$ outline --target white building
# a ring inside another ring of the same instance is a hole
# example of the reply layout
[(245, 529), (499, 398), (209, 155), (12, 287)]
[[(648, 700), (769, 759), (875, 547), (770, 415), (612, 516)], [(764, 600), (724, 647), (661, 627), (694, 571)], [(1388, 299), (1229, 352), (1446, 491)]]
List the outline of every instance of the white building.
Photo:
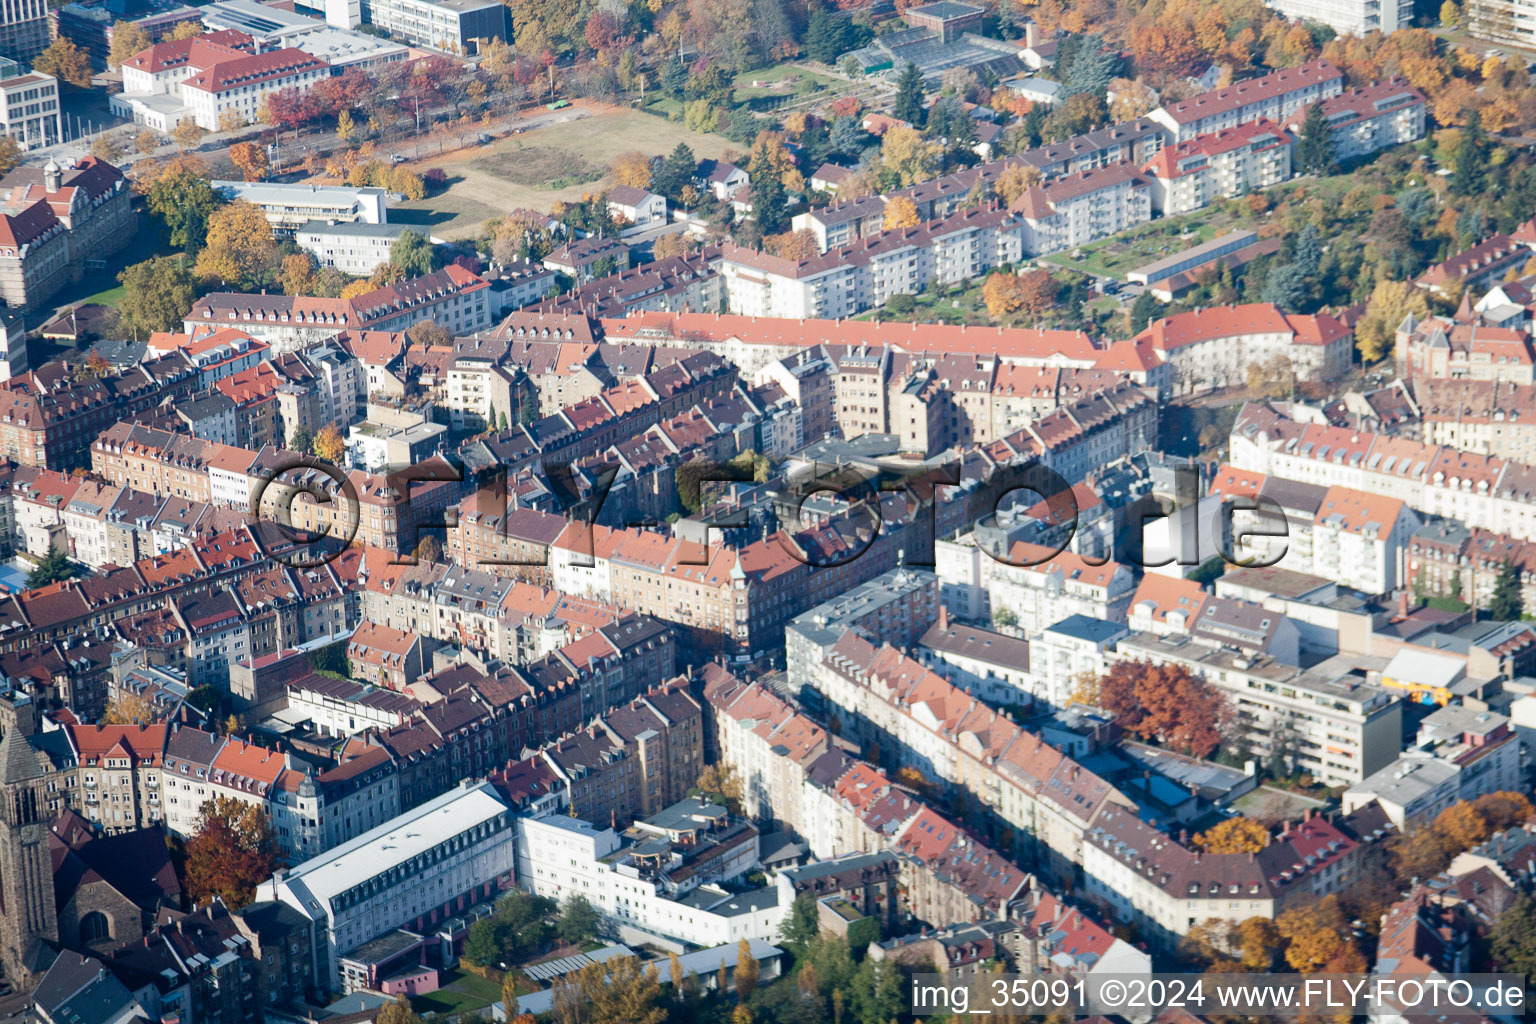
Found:
[(1167, 128), (1175, 143), (1261, 119), (1284, 124), (1291, 115), (1317, 102), (1338, 95), (1343, 89), (1344, 74), (1329, 61), (1318, 59), (1294, 68), (1287, 68), (1160, 107), (1147, 116)]
[(1165, 216), (1175, 216), (1202, 208), (1217, 198), (1231, 198), (1281, 183), (1291, 178), (1293, 138), (1275, 123), (1261, 119), (1161, 149), (1142, 169), (1150, 183), (1153, 209)]
[(791, 318), (844, 318), (885, 303), (892, 295), (922, 293), (930, 282), (949, 284), (971, 280), (1002, 264), (1016, 262), (1024, 256), (1022, 220), (1005, 209), (996, 206), (967, 209), (916, 227), (891, 230), (807, 260), (794, 261), (728, 243), (723, 246), (719, 272), (724, 280), (730, 312), (755, 316)]
[(1476, 38), (1509, 45), (1527, 48), (1536, 47), (1536, 9), (1523, 0), (1469, 0), (1465, 10), (1464, 23), (1469, 34)]
[(355, 980), (341, 977), (340, 957), (373, 939), (397, 929), (423, 930), (456, 914), (467, 905), (490, 899), (511, 882), (515, 862), (512, 824), (508, 808), (489, 783), (465, 780), (460, 786), (326, 852), (289, 869), (280, 870), (258, 887), (256, 899), (286, 902), (315, 923), (312, 957), (316, 982), (344, 992), (356, 988)]
[[(1370, 154), (1381, 149), (1420, 139), (1424, 136), (1427, 101), (1423, 94), (1400, 78), (1346, 91), (1322, 103), (1323, 114), (1331, 126), (1335, 159), (1342, 161)], [(1308, 111), (1299, 111), (1288, 120), (1287, 126), (1292, 133), (1298, 133)]]
[(25, 151), (53, 144), (62, 140), (62, 130), (57, 79), (53, 76), (37, 72), (23, 73), (12, 61), (0, 60), (0, 107), (0, 129)]
[(1006, 552), (990, 553), (982, 548), (973, 532), (949, 541), (936, 542), (936, 570), (941, 582), (941, 599), (944, 605), (961, 618), (996, 622), (1021, 635), (1030, 636), (1076, 613), (1094, 619), (1117, 620), (1126, 617), (1135, 583), (1129, 570), (1114, 560), (1096, 566), (1069, 551), (1053, 555), (1048, 547), (1017, 541)]
[(659, 222), (665, 222), (667, 213), (666, 199), (662, 196), (634, 186), (619, 185), (612, 188), (607, 195), (606, 202), (609, 215), (627, 221), (630, 226), (643, 227)]
[(1067, 175), (1043, 186), (1034, 186), (1017, 198), (1010, 208), (1025, 220), (1023, 244), (1025, 255), (1038, 256), (1068, 250), (1148, 222), (1152, 216), (1151, 188), (1145, 178), (1129, 165), (1117, 164)]
[(371, 0), (365, 5), (359, 0), (325, 0), (325, 21), (336, 28), (353, 29), (367, 23), (411, 44), (448, 52), (474, 54), (481, 44), (495, 38), (507, 42), (511, 36), (511, 19), (507, 8), (497, 0)]
[[(333, 267), (353, 276), (369, 276), (382, 264), (388, 262), (393, 245), (401, 235), (414, 229), (407, 225), (390, 224), (361, 220), (346, 222), (312, 220), (297, 228), (293, 237), (298, 246), (314, 255), (320, 267)], [(269, 212), (268, 217), (287, 215)]]
[(1350, 330), (1326, 312), (1311, 316), (1283, 313), (1271, 304), (1251, 303), (1213, 307), (1173, 315), (1154, 322), (1136, 337), (1135, 342), (1146, 342), (1169, 364), (1175, 393), (1188, 394), (1245, 383), (1250, 365), (1269, 363), (1279, 356), (1287, 358), (1297, 381), (1334, 378), (1348, 369), (1352, 358), (1353, 344)]
[[(517, 881), (527, 889), (563, 903), (574, 894), (584, 896), (621, 939), (649, 936), (703, 946), (734, 944), (743, 939), (775, 939), (788, 908), (782, 905), (774, 886), (734, 895), (711, 883), (700, 884), (683, 893), (668, 895), (654, 874), (623, 854), (626, 845), (618, 833), (563, 814), (517, 819)], [(754, 833), (752, 867), (756, 865)]]
[(1331, 27), (1340, 35), (1363, 37), (1377, 30), (1387, 35), (1399, 28), (1408, 28), (1413, 26), (1413, 0), (1266, 0), (1269, 6), (1291, 20), (1316, 22)]
[[(209, 183), (227, 199), (247, 201), (258, 207), (277, 232), (293, 232), (320, 222), (334, 227), (351, 224), (384, 225), (387, 220), (388, 192), (383, 188), (216, 180)], [(370, 274), (377, 263), (367, 269)]]
[(1180, 665), (1203, 678), (1225, 694), (1255, 754), (1279, 758), (1329, 785), (1353, 785), (1392, 762), (1401, 750), (1402, 705), (1398, 698), (1381, 687), (1358, 681), (1351, 663), (1324, 662), (1304, 671), (1268, 655), (1213, 645), (1214, 638), (1207, 639), (1134, 633), (1118, 642), (1114, 659)]
[(303, 91), (332, 73), (327, 61), (292, 47), (259, 52), (254, 39), (242, 32), (225, 30), (191, 38), (157, 43), (122, 63), (123, 91), (110, 97), (112, 113), (161, 131), (169, 131), (188, 118), (207, 131), (219, 130), (221, 119), (228, 113), (237, 114), (244, 123), (256, 123), (266, 96), (289, 88)]

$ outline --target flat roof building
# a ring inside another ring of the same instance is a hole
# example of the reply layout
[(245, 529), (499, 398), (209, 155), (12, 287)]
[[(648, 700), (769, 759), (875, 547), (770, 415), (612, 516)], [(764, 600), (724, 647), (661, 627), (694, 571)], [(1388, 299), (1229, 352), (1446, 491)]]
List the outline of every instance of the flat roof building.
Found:
[(462, 911), (468, 905), (490, 899), (511, 882), (515, 861), (510, 811), (490, 783), (465, 780), (460, 786), (306, 862), (277, 872), (258, 887), (257, 898), (285, 902), (317, 924), (312, 954), (316, 981), (345, 992), (358, 987), (340, 971), (340, 958), (377, 938), (402, 927), (419, 932)]

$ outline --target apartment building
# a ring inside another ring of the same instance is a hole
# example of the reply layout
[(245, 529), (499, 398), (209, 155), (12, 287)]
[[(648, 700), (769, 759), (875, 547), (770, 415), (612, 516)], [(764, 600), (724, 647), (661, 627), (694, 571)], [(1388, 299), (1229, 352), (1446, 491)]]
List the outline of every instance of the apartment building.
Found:
[(1390, 763), (1400, 750), (1402, 707), (1397, 697), (1379, 686), (1365, 682), (1350, 671), (1326, 662), (1307, 671), (1274, 658), (1196, 637), (1134, 633), (1118, 642), (1114, 660), (1180, 665), (1215, 686), (1231, 704), (1246, 740), (1257, 755), (1276, 757), (1332, 785), (1352, 785)]
[(234, 327), (269, 345), (277, 353), (294, 352), (348, 330), (401, 331), (423, 320), (433, 320), (456, 334), (468, 334), (490, 325), (488, 282), (455, 264), (442, 269), (347, 299), (231, 293), (212, 293), (199, 299), (184, 320), (184, 331), (198, 335), (223, 327)]
[(1536, 43), (1536, 12), (1517, 0), (1471, 0), (1466, 9), (1465, 24), (1470, 35), (1475, 38), (1506, 45), (1529, 47)]
[(1135, 340), (1150, 347), (1168, 362), (1175, 393), (1189, 394), (1243, 383), (1249, 366), (1285, 356), (1299, 380), (1332, 379), (1349, 369), (1353, 348), (1351, 331), (1329, 314), (1312, 315), (1284, 314), (1274, 305), (1257, 303), (1213, 307), (1161, 318), (1142, 331)]
[(1025, 226), (1022, 239), (1024, 255), (1041, 256), (1071, 249), (1148, 222), (1153, 218), (1152, 191), (1146, 178), (1129, 165), (1115, 164), (1072, 174), (1043, 185), (1033, 186), (1015, 200), (1008, 210), (1021, 217)]
[(1272, 122), (1261, 119), (1163, 148), (1141, 168), (1150, 185), (1152, 209), (1161, 216), (1175, 216), (1203, 208), (1217, 198), (1231, 198), (1282, 183), (1291, 177), (1294, 137)]
[(515, 863), (510, 811), (489, 783), (466, 782), (335, 848), (278, 872), (258, 887), (257, 899), (283, 902), (314, 923), (315, 938), (311, 951), (315, 979), (335, 991), (352, 992), (371, 981), (342, 971), (342, 958), (367, 942), (399, 928), (424, 930), (489, 899), (512, 882)]
[(723, 245), (719, 272), (724, 281), (727, 304), (731, 312), (752, 316), (780, 318), (844, 318), (883, 304), (894, 294), (919, 294), (932, 282), (947, 284), (976, 278), (995, 266), (1015, 262), (1026, 254), (1020, 219), (996, 204), (959, 211), (914, 227), (889, 230), (807, 260), (790, 260), (730, 244)]
[(1467, 527), (1508, 535), (1522, 541), (1536, 539), (1536, 525), (1530, 497), (1536, 490), (1536, 471), (1527, 464), (1369, 432), (1293, 421), (1268, 405), (1249, 405), (1240, 413), (1231, 436), (1231, 464), (1237, 468), (1323, 486), (1337, 485), (1399, 499), (1424, 518), (1438, 517), (1459, 520)]
[[(1424, 95), (1400, 77), (1348, 90), (1322, 102), (1323, 114), (1331, 127), (1335, 159), (1341, 161), (1351, 160), (1397, 145), (1418, 140), (1424, 136), (1427, 102)], [(1298, 134), (1307, 112), (1303, 109), (1283, 123), (1293, 135)], [(1312, 0), (1284, 0), (1284, 2), (1308, 3)], [(1336, 0), (1322, 0), (1330, 4)], [(1371, 6), (1370, 0), (1363, 5)]]
[(1203, 853), (1139, 820), (1132, 809), (1107, 807), (1085, 838), (1083, 849), (1087, 895), (1115, 920), (1135, 926), (1139, 935), (1166, 953), (1177, 947), (1178, 940), (1198, 924), (1214, 920), (1237, 924), (1254, 917), (1275, 918), (1289, 906), (1342, 890), (1357, 842), (1330, 822), (1315, 817), (1254, 853)]
[(1164, 126), (1172, 143), (1180, 143), (1221, 130), (1264, 119), (1284, 125), (1292, 114), (1343, 92), (1344, 74), (1328, 60), (1318, 59), (1293, 68), (1286, 68), (1156, 108), (1148, 117)]
[(564, 903), (573, 893), (586, 897), (606, 925), (631, 942), (649, 938), (712, 947), (752, 939), (775, 940), (788, 909), (775, 886), (733, 893), (724, 887), (758, 866), (757, 830), (742, 822), (731, 822), (724, 808), (689, 799), (621, 833), (565, 815), (551, 814), (516, 819), (517, 881), (539, 895)]
[(1413, 746), (1391, 764), (1346, 790), (1342, 806), (1347, 813), (1377, 800), (1395, 827), (1404, 832), (1426, 826), (1452, 804), (1519, 787), (1521, 757), (1519, 739), (1508, 717), (1495, 712), (1453, 703), (1438, 709), (1423, 720)]
[(1268, 5), (1292, 21), (1308, 21), (1330, 26), (1338, 35), (1362, 37), (1377, 31), (1388, 34), (1400, 28), (1410, 28), (1413, 24), (1413, 6), (1411, 0), (1305, 0), (1269, 0)]
[(1026, 638), (1074, 614), (1109, 620), (1125, 618), (1136, 585), (1129, 569), (1111, 559), (1095, 566), (1076, 554), (1022, 541), (1007, 543), (973, 531), (951, 541), (941, 540), (936, 543), (936, 570), (941, 583), (941, 601), (960, 619), (998, 623)]
[(801, 793), (813, 764), (832, 749), (832, 736), (761, 684), (748, 685), (715, 665), (705, 670), (704, 696), (714, 722), (713, 743), (715, 758), (734, 769), (742, 784), (742, 810), (752, 820), (773, 820), (784, 828), (803, 834), (811, 827), (802, 814), (804, 803)]
[(392, 248), (402, 234), (415, 230), (408, 225), (364, 222), (343, 223), (310, 220), (294, 230), (294, 240), (299, 247), (313, 254), (321, 267), (333, 267), (347, 274), (358, 276), (370, 276), (379, 266), (388, 262)]

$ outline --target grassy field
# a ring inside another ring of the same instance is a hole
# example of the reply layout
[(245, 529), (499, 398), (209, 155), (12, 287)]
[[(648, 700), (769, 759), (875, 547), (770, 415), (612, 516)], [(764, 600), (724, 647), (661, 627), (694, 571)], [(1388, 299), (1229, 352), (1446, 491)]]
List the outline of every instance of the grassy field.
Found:
[(775, 67), (744, 72), (737, 77), (734, 84), (736, 98), (739, 102), (767, 96), (809, 95), (823, 88), (847, 83), (788, 64), (783, 64)]
[[(449, 177), (450, 186), (444, 194), (391, 207), (391, 221), (422, 224), (440, 237), (457, 238), (474, 236), (485, 221), (515, 207), (547, 212), (556, 200), (574, 200), (607, 184), (607, 171), (618, 154), (632, 150), (663, 155), (685, 141), (699, 158), (720, 158), (734, 145), (724, 137), (687, 130), (683, 125), (634, 110), (605, 110), (503, 139), (489, 147), (473, 147), (417, 161), (415, 168), (441, 167)], [(571, 183), (571, 178), (588, 177), (585, 182)], [(559, 187), (548, 187), (564, 178)]]

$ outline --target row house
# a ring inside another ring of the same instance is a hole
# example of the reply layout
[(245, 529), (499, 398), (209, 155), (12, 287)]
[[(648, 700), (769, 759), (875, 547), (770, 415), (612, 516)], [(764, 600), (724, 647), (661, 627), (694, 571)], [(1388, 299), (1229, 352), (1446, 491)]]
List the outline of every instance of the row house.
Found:
[(1150, 183), (1152, 208), (1161, 216), (1174, 216), (1199, 210), (1219, 198), (1232, 198), (1279, 184), (1291, 178), (1294, 137), (1270, 121), (1260, 120), (1185, 141), (1163, 149), (1141, 168)]
[(838, 717), (842, 734), (875, 745), (888, 762), (961, 790), (992, 832), (1016, 836), (1051, 874), (1070, 874), (1073, 864), (1080, 864), (1083, 829), (1106, 805), (1129, 802), (1116, 788), (916, 661), (887, 646), (878, 648), (852, 630), (845, 632), (808, 678), (790, 683), (810, 688)]
[(1427, 522), (1414, 533), (1408, 544), (1405, 580), (1418, 595), (1451, 597), (1480, 608), (1488, 608), (1499, 577), (1508, 564), (1517, 570), (1522, 607), (1536, 607), (1536, 544), (1482, 529), (1469, 529), (1452, 521)]
[(688, 692), (687, 681), (679, 678), (600, 715), (588, 727), (544, 744), (536, 754), (565, 788), (571, 815), (592, 822), (608, 822), (623, 828), (636, 819), (652, 815), (686, 797), (696, 784), (704, 764), (703, 712), (700, 705)]
[(82, 381), (64, 363), (53, 363), (0, 383), (0, 453), (23, 465), (65, 470), (80, 466), (96, 435), (118, 421), (193, 396), (195, 372), (184, 357), (178, 354), (156, 362)]
[(1086, 835), (1083, 848), (1087, 895), (1117, 922), (1135, 927), (1139, 936), (1159, 950), (1172, 951), (1180, 939), (1199, 923), (1214, 920), (1237, 924), (1254, 917), (1273, 919), (1290, 907), (1342, 890), (1345, 876), (1334, 867), (1348, 859), (1355, 845), (1354, 840), (1319, 818), (1308, 835), (1273, 841), (1255, 853), (1206, 853), (1137, 819), (1133, 808), (1107, 807)]
[(718, 665), (704, 668), (704, 696), (713, 721), (714, 759), (731, 767), (740, 781), (742, 812), (753, 820), (771, 820), (784, 829), (802, 835), (810, 834), (811, 824), (801, 815), (805, 805), (801, 795), (810, 766), (832, 748), (832, 736), (761, 684), (748, 685)]
[(778, 360), (799, 360), (808, 354), (825, 356), (832, 346), (873, 351), (885, 348), (915, 356), (990, 356), (1005, 365), (1086, 369), (1095, 367), (1105, 353), (1086, 332), (1073, 330), (837, 319), (786, 319), (768, 316), (715, 313), (652, 313), (602, 321), (601, 326), (609, 343), (671, 347), (680, 345), (711, 352), (739, 368), (742, 375), (759, 382), (759, 373)]
[(198, 337), (223, 328), (234, 328), (268, 345), (277, 353), (295, 352), (348, 331), (402, 331), (423, 320), (435, 321), (457, 334), (469, 334), (490, 326), (489, 283), (466, 269), (451, 266), (347, 299), (215, 292), (199, 299), (183, 320), (183, 331)]
[(1521, 540), (1536, 539), (1531, 495), (1536, 492), (1536, 469), (1525, 463), (1359, 430), (1296, 422), (1268, 404), (1250, 403), (1240, 412), (1230, 436), (1231, 463), (1235, 468), (1326, 487), (1336, 485), (1399, 499), (1424, 518), (1454, 518), (1469, 528), (1507, 534)]

